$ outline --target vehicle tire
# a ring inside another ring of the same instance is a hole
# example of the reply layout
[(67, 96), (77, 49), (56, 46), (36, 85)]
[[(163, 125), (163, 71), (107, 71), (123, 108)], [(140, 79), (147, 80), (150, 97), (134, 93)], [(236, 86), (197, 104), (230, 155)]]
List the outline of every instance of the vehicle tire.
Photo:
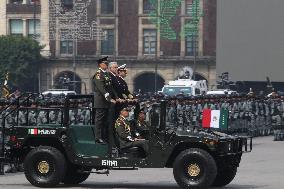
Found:
[[(79, 184), (85, 181), (89, 177), (90, 173), (81, 173), (77, 171), (80, 170), (81, 170), (79, 166), (74, 165), (70, 163), (69, 163), (67, 167), (67, 171), (65, 176), (62, 182), (65, 184), (70, 185), (72, 185)], [(88, 170), (84, 169), (87, 171), (91, 171), (91, 169), (86, 169)]]
[(26, 157), (24, 163), (24, 172), (27, 179), (32, 185), (39, 187), (53, 187), (59, 184), (63, 179), (65, 175), (66, 171), (66, 161), (64, 156), (60, 151), (53, 147), (47, 146), (40, 146), (30, 151)]
[(209, 153), (204, 150), (195, 148), (191, 148), (183, 151), (178, 155), (174, 162), (173, 169), (174, 178), (179, 186), (185, 189), (204, 189), (210, 186), (213, 182), (214, 181), (217, 174), (217, 170), (216, 163), (214, 159)]
[(230, 167), (228, 166), (224, 166), (226, 167), (222, 167), (220, 168), (218, 167), (217, 175), (214, 182), (213, 182), (212, 186), (217, 187), (222, 187), (227, 185), (233, 180), (236, 175), (237, 171), (237, 167), (235, 166)]

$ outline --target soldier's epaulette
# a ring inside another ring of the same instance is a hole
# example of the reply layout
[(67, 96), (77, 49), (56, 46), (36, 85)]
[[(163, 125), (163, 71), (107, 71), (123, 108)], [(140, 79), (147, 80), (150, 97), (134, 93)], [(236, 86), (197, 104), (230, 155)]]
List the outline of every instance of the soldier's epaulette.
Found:
[(118, 123), (123, 124), (124, 122), (122, 119), (118, 118), (117, 121)]
[(94, 76), (93, 75), (93, 79), (101, 79), (101, 70), (98, 70)]
[(119, 117), (116, 121), (120, 123), (123, 123), (123, 120)]
[(121, 126), (123, 123), (124, 122), (120, 119), (117, 119), (115, 123), (115, 128)]

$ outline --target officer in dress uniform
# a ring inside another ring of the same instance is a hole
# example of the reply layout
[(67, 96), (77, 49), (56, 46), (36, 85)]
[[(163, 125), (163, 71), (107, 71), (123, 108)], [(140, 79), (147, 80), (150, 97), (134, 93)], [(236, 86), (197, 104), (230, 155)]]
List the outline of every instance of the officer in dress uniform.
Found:
[(137, 137), (141, 137), (143, 139), (149, 139), (149, 130), (150, 128), (148, 122), (146, 122), (146, 115), (144, 111), (143, 110), (138, 113), (138, 117), (135, 125), (135, 133)]
[(117, 78), (119, 83), (119, 87), (118, 91), (119, 95), (118, 96), (123, 99), (133, 99), (133, 95), (129, 92), (128, 87), (128, 86), (125, 80), (124, 80), (127, 75), (127, 73), (126, 64), (124, 64), (118, 67), (118, 76)]
[(131, 134), (131, 131), (130, 124), (127, 120), (127, 119), (129, 115), (129, 110), (128, 108), (124, 108), (120, 111), (120, 115), (118, 119), (116, 120), (115, 125), (116, 134), (117, 138), (119, 141), (120, 149), (134, 147), (141, 147), (144, 151), (147, 157), (147, 155), (149, 150), (148, 141), (143, 139), (134, 138)]
[(111, 104), (112, 103), (116, 103), (115, 98), (116, 100), (117, 96), (113, 88), (112, 82), (108, 72), (107, 73), (108, 64), (107, 60), (108, 56), (98, 60), (98, 66), (99, 68), (93, 78), (94, 90), (94, 97), (95, 119), (95, 134), (96, 142), (99, 143), (104, 143), (108, 138), (108, 129), (107, 125), (108, 117), (108, 110)]

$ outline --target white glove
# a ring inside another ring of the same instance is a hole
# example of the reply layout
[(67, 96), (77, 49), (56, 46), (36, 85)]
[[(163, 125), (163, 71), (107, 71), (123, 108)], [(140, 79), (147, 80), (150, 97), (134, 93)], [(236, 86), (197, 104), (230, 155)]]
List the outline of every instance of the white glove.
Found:
[(128, 136), (127, 139), (132, 142), (134, 141), (131, 136)]
[(107, 93), (104, 95), (106, 100), (108, 100), (108, 98), (110, 95), (111, 94)]

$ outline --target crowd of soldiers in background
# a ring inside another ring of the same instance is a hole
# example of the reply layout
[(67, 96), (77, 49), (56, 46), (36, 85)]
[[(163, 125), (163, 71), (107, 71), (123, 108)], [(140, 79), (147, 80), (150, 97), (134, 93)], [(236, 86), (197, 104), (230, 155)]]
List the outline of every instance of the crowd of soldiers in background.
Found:
[(181, 94), (174, 97), (167, 97), (163, 95), (156, 95), (152, 96), (144, 95), (139, 96), (143, 99), (143, 103), (148, 102), (156, 103), (163, 99), (168, 99), (166, 125), (182, 129), (193, 127), (200, 128), (202, 127), (202, 110), (208, 108), (214, 110), (219, 110), (223, 107), (229, 111), (228, 122), (228, 128), (225, 132), (232, 134), (243, 134), (253, 136), (264, 136), (274, 134), (274, 140), (284, 140), (284, 96), (280, 96), (275, 93), (268, 97), (266, 96), (257, 96), (252, 93), (248, 94), (238, 95), (210, 95), (185, 97)]
[[(201, 127), (202, 119), (202, 110), (208, 108), (213, 110), (217, 110), (224, 108), (229, 111), (228, 124), (228, 132), (233, 133), (242, 133), (246, 132), (253, 136), (267, 135), (272, 134), (274, 130), (281, 130), (284, 123), (284, 96), (273, 95), (269, 97), (252, 95), (210, 95), (185, 97), (182, 95), (178, 95), (174, 97), (168, 97), (161, 94), (139, 94), (135, 94), (142, 109), (144, 109), (145, 113), (149, 112), (152, 107), (152, 104), (156, 104), (162, 100), (168, 100), (167, 111), (167, 123), (173, 127)], [(19, 109), (11, 114), (9, 114), (9, 109), (13, 109), (16, 103), (3, 111), (6, 106), (13, 103), (13, 99), (8, 100), (4, 99), (0, 99), (0, 110), (1, 116), (7, 114), (5, 121), (5, 127), (16, 125), (22, 126), (27, 125), (34, 126), (44, 124), (62, 124), (63, 118), (64, 95), (60, 96), (46, 96), (44, 99), (40, 97), (34, 100), (30, 100), (29, 104), (20, 106)], [(85, 101), (74, 104), (74, 107), (69, 109), (69, 124), (86, 125), (91, 125), (91, 102)], [(2, 126), (2, 118), (0, 122)], [(280, 136), (276, 136), (276, 140)]]
[[(161, 94), (143, 94), (139, 93), (135, 95), (138, 100), (140, 108), (144, 110), (146, 114), (146, 121), (150, 121), (150, 113), (153, 109), (153, 105), (158, 104), (162, 100), (167, 100), (166, 119), (167, 127), (172, 127), (177, 129), (202, 128), (202, 113), (203, 109), (209, 108), (213, 110), (218, 110), (222, 108), (228, 109), (229, 113), (228, 122), (228, 128), (225, 132), (232, 134), (243, 134), (253, 136), (262, 136), (274, 134), (274, 140), (284, 140), (284, 96), (280, 96), (276, 94), (269, 97), (263, 96), (257, 96), (253, 94), (243, 95), (226, 95), (196, 96), (186, 97), (182, 95), (178, 95), (174, 97), (168, 97)], [(0, 113), (1, 115), (0, 124), (5, 120), (5, 127), (9, 128), (14, 125), (32, 125), (32, 126), (44, 124), (63, 124), (63, 111), (65, 96), (61, 95), (56, 97), (50, 96), (36, 98), (19, 107), (18, 110), (10, 114), (8, 109), (14, 109), (17, 105), (15, 98), (5, 99), (0, 99)], [(89, 101), (83, 101), (81, 102), (74, 102), (69, 111), (69, 124), (80, 125), (91, 125), (91, 115), (92, 103)], [(10, 165), (8, 172), (22, 171), (22, 167), (15, 163)], [(134, 107), (130, 113), (130, 119), (133, 119), (134, 113)], [(155, 111), (160, 111), (158, 107)]]

